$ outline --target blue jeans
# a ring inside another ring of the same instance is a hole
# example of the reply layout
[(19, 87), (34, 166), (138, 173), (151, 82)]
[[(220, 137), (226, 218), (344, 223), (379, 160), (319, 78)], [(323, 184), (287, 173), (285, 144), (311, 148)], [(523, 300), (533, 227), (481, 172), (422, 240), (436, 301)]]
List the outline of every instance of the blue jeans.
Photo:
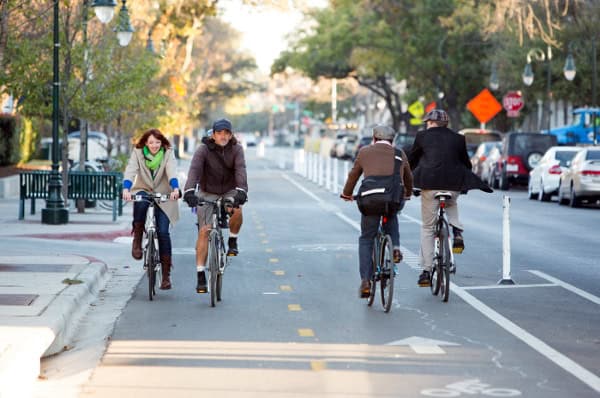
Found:
[[(372, 253), (375, 239), (379, 226), (380, 216), (369, 216), (361, 215), (361, 234), (359, 238), (359, 269), (361, 279), (365, 279), (370, 280), (373, 274), (373, 262)], [(394, 247), (399, 246), (399, 242), (400, 238), (397, 214), (389, 216), (387, 222), (384, 226), (384, 232), (390, 235)]]
[[(170, 224), (169, 219), (165, 213), (157, 206), (155, 206), (155, 220), (157, 231), (159, 247), (159, 255), (170, 256), (172, 255), (172, 249), (169, 230), (169, 226)], [(138, 222), (145, 223), (146, 214), (150, 204), (145, 201), (133, 202), (133, 223)], [(145, 192), (141, 191), (136, 193), (136, 195), (140, 195), (146, 197), (149, 195)]]

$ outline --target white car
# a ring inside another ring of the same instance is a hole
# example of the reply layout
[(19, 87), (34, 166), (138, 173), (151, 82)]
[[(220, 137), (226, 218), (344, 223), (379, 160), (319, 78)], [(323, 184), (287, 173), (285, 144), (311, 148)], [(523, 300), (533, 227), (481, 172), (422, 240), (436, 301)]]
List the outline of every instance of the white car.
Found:
[(572, 160), (569, 168), (561, 175), (560, 184), (558, 191), (558, 204), (568, 204), (572, 207), (579, 207), (584, 200), (592, 204), (600, 199), (600, 148), (596, 147), (583, 147), (575, 156)]
[(560, 176), (567, 168), (573, 158), (581, 149), (581, 147), (569, 146), (553, 146), (547, 150), (536, 166), (529, 172), (528, 193), (529, 199), (537, 199), (541, 201), (549, 201), (552, 195), (558, 194), (558, 189), (560, 180)]

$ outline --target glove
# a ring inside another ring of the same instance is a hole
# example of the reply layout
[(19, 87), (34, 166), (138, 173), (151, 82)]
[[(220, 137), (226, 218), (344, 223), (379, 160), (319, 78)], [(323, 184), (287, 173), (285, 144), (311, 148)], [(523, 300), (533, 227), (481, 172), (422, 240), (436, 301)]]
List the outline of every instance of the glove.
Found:
[(193, 191), (186, 191), (184, 194), (183, 199), (188, 205), (190, 207), (197, 207), (199, 202), (198, 198)]
[(237, 207), (238, 206), (243, 205), (247, 200), (247, 194), (244, 190), (240, 188), (236, 188), (236, 193), (234, 196), (234, 201)]

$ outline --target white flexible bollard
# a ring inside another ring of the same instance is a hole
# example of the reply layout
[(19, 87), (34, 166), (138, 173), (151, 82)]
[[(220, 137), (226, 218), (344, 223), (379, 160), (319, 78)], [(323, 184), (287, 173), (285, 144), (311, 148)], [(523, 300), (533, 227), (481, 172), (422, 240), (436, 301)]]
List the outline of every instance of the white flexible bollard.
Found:
[(319, 153), (318, 156), (318, 184), (319, 186), (323, 186), (324, 181), (324, 164), (323, 155), (322, 157)]
[(338, 165), (339, 161), (336, 157), (334, 160), (333, 158), (333, 179), (332, 184), (333, 182), (333, 187), (332, 191), (335, 195), (339, 192), (338, 181)]
[(261, 141), (258, 145), (257, 150), (257, 157), (260, 158), (264, 158), (265, 154), (265, 143)]
[(325, 180), (325, 187), (327, 190), (331, 190), (331, 182), (332, 168), (332, 163), (331, 165), (332, 158), (327, 156), (326, 161)]
[(318, 183), (318, 170), (319, 166), (318, 163), (318, 159), (319, 155), (317, 153), (313, 153), (313, 177), (312, 181), (315, 183)]
[(312, 154), (312, 152), (308, 152), (307, 155), (307, 179), (310, 181), (312, 181), (313, 168), (312, 163), (313, 159)]
[(502, 275), (502, 279), (497, 283), (504, 285), (514, 285), (515, 283), (511, 277), (511, 268), (510, 259), (511, 255), (510, 242), (510, 197), (505, 195), (503, 198), (503, 254)]
[(304, 149), (299, 149), (298, 153), (299, 161), (299, 170), (300, 174), (304, 177), (306, 177), (306, 153)]
[(343, 161), (343, 172), (344, 178), (348, 178), (347, 177), (349, 173), (349, 170), (350, 162), (348, 161)]

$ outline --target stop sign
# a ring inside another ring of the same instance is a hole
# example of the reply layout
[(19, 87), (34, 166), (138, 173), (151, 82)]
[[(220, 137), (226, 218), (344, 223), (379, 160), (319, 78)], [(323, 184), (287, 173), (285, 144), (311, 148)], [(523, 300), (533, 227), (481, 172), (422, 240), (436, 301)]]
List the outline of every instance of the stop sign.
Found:
[(514, 116), (512, 117), (518, 116), (518, 112), (523, 108), (524, 104), (521, 93), (518, 91), (509, 91), (503, 98), (503, 107), (507, 112), (509, 117)]

